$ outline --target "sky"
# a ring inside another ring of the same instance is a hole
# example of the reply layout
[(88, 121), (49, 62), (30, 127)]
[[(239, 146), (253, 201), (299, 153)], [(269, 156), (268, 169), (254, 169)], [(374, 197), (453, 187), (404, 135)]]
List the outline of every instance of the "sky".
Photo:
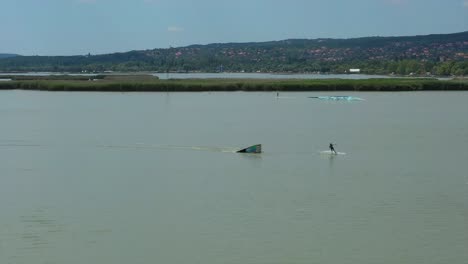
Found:
[(24, 55), (67, 55), (100, 54), (159, 48), (179, 47), (195, 44), (238, 42), (255, 42), (302, 38), (312, 39), (319, 38), (349, 38), (373, 36), (401, 36), (452, 33), (468, 31), (468, 0), (272, 0), (0, 0), (0, 53), (12, 53)]

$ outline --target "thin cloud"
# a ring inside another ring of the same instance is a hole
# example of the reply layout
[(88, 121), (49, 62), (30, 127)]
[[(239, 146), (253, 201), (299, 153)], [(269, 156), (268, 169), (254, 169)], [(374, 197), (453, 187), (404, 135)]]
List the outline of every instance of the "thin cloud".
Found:
[[(396, 6), (400, 6), (406, 4), (407, 1), (405, 0), (385, 0), (385, 3)], [(467, 1), (468, 1), (468, 0), (465, 0)]]
[(465, 8), (468, 8), (468, 0), (464, 0), (463, 5)]
[(97, 0), (76, 0), (76, 2), (83, 4), (92, 4), (97, 2)]
[(184, 31), (184, 28), (176, 26), (169, 26), (167, 29), (167, 31), (172, 32), (180, 32)]
[(144, 3), (149, 4), (155, 4), (159, 2), (159, 0), (143, 0)]

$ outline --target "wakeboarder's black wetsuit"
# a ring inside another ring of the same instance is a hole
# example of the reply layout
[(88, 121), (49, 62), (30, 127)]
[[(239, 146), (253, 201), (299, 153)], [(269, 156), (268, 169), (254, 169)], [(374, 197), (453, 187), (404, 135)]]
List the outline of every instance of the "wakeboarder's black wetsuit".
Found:
[(331, 151), (335, 153), (336, 155), (337, 153), (334, 148), (334, 146), (331, 142), (329, 146), (329, 147)]

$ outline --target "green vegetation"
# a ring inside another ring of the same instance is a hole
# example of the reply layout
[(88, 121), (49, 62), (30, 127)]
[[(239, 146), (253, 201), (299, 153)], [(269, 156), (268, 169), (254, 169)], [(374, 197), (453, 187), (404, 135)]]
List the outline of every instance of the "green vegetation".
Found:
[(120, 91), (124, 92), (143, 91), (169, 92), (184, 91), (196, 92), (201, 91), (430, 91), (453, 90), (465, 91), (468, 90), (468, 80), (461, 79), (445, 81), (434, 79), (401, 78), (353, 80), (333, 79), (308, 80), (286, 79), (282, 80), (264, 79), (196, 79), (162, 80), (146, 76), (100, 76), (100, 79), (94, 78), (87, 80), (72, 79), (66, 80), (53, 79), (45, 80), (41, 79), (31, 80), (17, 80), (15, 76), (12, 76), (14, 81), (0, 82), (0, 90), (14, 89), (35, 90), (60, 91)]
[(280, 72), (297, 73), (301, 72), (344, 73), (353, 68), (361, 69), (361, 73), (376, 74), (415, 75), (419, 76), (434, 75), (468, 75), (468, 31), (453, 34), (401, 37), (374, 37), (350, 39), (300, 39), (255, 43), (235, 43), (200, 45), (194, 45), (180, 48), (158, 49), (99, 55), (69, 56), (19, 56), (0, 59), (0, 71), (7, 72), (22, 71), (75, 72), (102, 72), (106, 71), (125, 72), (151, 71), (162, 72)]
[(13, 54), (8, 54), (0, 53), (0, 59), (14, 57), (19, 55)]

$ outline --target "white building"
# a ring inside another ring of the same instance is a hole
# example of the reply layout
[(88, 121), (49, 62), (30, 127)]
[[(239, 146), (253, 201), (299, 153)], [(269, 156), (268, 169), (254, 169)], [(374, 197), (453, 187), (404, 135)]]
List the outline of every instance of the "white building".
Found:
[(349, 73), (360, 73), (360, 69), (349, 69)]

